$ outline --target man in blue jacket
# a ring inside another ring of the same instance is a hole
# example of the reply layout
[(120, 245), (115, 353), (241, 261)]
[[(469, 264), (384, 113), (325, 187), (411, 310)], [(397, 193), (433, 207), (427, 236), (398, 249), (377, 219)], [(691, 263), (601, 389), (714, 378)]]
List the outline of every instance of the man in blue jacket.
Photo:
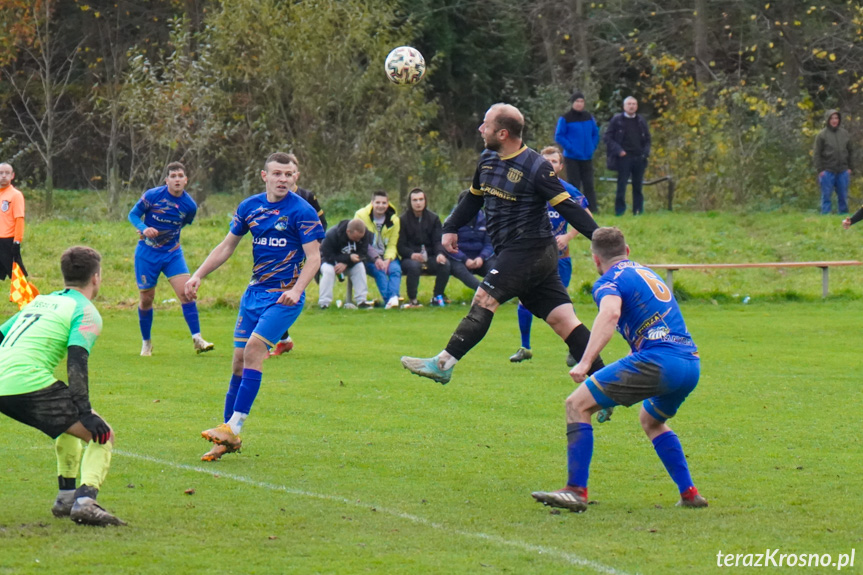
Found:
[(579, 91), (575, 91), (570, 98), (571, 108), (558, 121), (555, 133), (555, 141), (562, 147), (566, 172), (567, 181), (581, 191), (587, 200), (592, 213), (596, 214), (598, 209), (594, 187), (594, 174), (592, 158), (599, 142), (599, 132), (597, 123), (591, 113), (585, 111), (585, 102), (584, 95)]
[(643, 203), (642, 184), (651, 146), (651, 137), (648, 125), (645, 119), (637, 114), (638, 102), (634, 97), (630, 96), (623, 101), (624, 112), (614, 116), (609, 123), (604, 138), (607, 148), (607, 168), (618, 173), (615, 206), (615, 215), (620, 216), (626, 212), (626, 190), (627, 180), (632, 179), (633, 214), (637, 215), (643, 213)]
[[(481, 210), (467, 224), (459, 228), (457, 233), (459, 238), (458, 248), (456, 252), (447, 254), (450, 260), (451, 268), (451, 276), (456, 277), (470, 289), (474, 291), (479, 287), (481, 281), (475, 276), (485, 277), (493, 267), (495, 259), (493, 247), (486, 226), (486, 219), (484, 214)], [(464, 190), (459, 195), (457, 204), (468, 194), (470, 190)]]

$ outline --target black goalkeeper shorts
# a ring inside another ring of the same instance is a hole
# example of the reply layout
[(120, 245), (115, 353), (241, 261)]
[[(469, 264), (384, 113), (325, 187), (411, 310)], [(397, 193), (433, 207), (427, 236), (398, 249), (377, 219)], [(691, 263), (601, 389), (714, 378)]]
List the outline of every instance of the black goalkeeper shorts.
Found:
[(0, 396), (0, 412), (15, 420), (35, 428), (41, 431), (52, 438), (56, 438), (67, 430), (80, 419), (77, 407), (73, 403), (68, 386), (63, 381), (56, 381), (54, 384), (34, 392), (16, 395)]

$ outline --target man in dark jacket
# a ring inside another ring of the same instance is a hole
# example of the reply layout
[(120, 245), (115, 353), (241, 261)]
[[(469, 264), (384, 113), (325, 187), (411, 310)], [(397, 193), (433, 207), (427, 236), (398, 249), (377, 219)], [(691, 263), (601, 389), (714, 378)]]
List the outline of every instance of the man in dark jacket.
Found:
[(649, 128), (644, 118), (637, 114), (638, 102), (634, 97), (630, 96), (624, 100), (624, 112), (616, 115), (610, 121), (604, 136), (607, 149), (607, 168), (618, 172), (615, 206), (615, 215), (620, 216), (626, 212), (626, 185), (630, 177), (632, 182), (633, 214), (641, 214), (643, 210), (642, 184), (651, 146), (651, 138)]
[(450, 275), (450, 262), (441, 243), (442, 225), (437, 214), (427, 209), (427, 202), (423, 189), (415, 188), (408, 193), (409, 208), (400, 217), (401, 226), (398, 241), (398, 253), (401, 259), (403, 273), (406, 277), (406, 284), (408, 300), (404, 307), (416, 307), (420, 305), (417, 298), (420, 274), (434, 275), (436, 277), (431, 305), (445, 306), (444, 291)]
[(830, 214), (832, 207), (832, 191), (836, 189), (838, 209), (840, 214), (848, 213), (847, 198), (850, 178), (853, 149), (848, 131), (841, 126), (841, 113), (837, 110), (829, 110), (826, 115), (826, 127), (820, 131), (815, 140), (813, 156), (821, 190), (821, 214)]
[[(480, 210), (468, 223), (458, 229), (458, 250), (454, 253), (446, 255), (450, 258), (451, 270), (451, 276), (460, 280), (470, 289), (475, 291), (480, 283), (476, 276), (485, 277), (493, 267), (495, 262), (493, 246), (486, 227), (486, 219), (484, 213)], [(459, 202), (468, 194), (470, 190), (464, 190), (458, 197)]]
[(584, 95), (579, 91), (575, 91), (570, 98), (571, 107), (558, 121), (555, 133), (555, 140), (563, 150), (563, 154), (567, 181), (580, 190), (588, 201), (590, 211), (595, 215), (598, 208), (594, 188), (593, 156), (599, 141), (599, 132), (597, 124), (593, 116), (585, 110), (585, 102)]
[(372, 246), (373, 236), (361, 219), (342, 220), (328, 231), (321, 245), (321, 278), (318, 304), (322, 310), (328, 308), (333, 299), (333, 288), (337, 274), (341, 282), (347, 273), (352, 285), (354, 302), (357, 307), (371, 307), (367, 302), (367, 282), (364, 261), (373, 261), (381, 256)]

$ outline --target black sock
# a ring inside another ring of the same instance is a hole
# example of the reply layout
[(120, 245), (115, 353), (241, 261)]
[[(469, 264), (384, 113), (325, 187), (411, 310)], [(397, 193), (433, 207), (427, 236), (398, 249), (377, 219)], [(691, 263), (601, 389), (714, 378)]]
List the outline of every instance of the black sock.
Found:
[(472, 305), (468, 315), (464, 317), (453, 334), (445, 350), (456, 359), (459, 360), (481, 341), (487, 332), (494, 316), (494, 312), (476, 305)]
[(96, 499), (99, 490), (94, 487), (87, 485), (82, 485), (76, 489), (74, 497), (77, 499), (83, 497), (89, 497), (93, 499)]
[[(575, 358), (576, 362), (580, 361), (587, 346), (590, 336), (590, 330), (583, 324), (579, 324), (570, 334), (565, 340), (571, 355)], [(588, 376), (606, 366), (600, 356), (597, 356), (588, 372)]]
[(58, 475), (59, 490), (63, 491), (74, 490), (76, 489), (76, 477), (68, 478)]

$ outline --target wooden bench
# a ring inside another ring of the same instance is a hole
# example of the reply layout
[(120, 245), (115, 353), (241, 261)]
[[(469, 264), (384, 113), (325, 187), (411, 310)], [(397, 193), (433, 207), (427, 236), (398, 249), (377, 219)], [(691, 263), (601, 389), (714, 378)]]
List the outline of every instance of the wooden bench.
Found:
[(851, 260), (849, 261), (828, 261), (794, 262), (718, 264), (659, 264), (645, 265), (650, 268), (657, 269), (665, 269), (667, 273), (666, 278), (666, 284), (673, 293), (673, 272), (688, 269), (730, 269), (753, 268), (791, 268), (816, 267), (822, 269), (822, 297), (827, 297), (829, 289), (829, 267), (856, 266), (863, 265), (863, 262)]

